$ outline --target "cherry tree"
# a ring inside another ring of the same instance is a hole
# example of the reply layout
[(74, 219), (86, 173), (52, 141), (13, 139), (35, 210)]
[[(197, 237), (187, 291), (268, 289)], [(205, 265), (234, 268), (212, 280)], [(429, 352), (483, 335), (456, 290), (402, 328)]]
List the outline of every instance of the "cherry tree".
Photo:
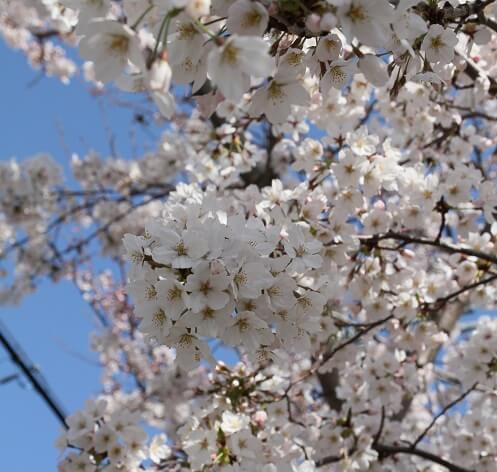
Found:
[[(164, 0), (1, 0), (0, 32), (10, 46), (23, 52), (34, 68), (65, 83), (81, 75), (94, 93), (143, 97), (147, 113), (163, 131), (155, 149), (134, 160), (73, 155), (71, 185), (54, 159), (46, 154), (0, 163), (0, 258), (2, 266), (1, 303), (16, 303), (35, 290), (43, 278), (72, 280), (102, 325), (91, 341), (102, 365), (102, 393), (67, 418), (57, 445), (62, 450), (59, 472), (190, 471), (252, 472), (369, 471), (417, 471), (494, 472), (497, 468), (497, 319), (487, 315), (495, 309), (497, 285), (497, 2), (493, 0)], [(231, 349), (238, 362), (229, 367), (218, 353), (220, 347)]]

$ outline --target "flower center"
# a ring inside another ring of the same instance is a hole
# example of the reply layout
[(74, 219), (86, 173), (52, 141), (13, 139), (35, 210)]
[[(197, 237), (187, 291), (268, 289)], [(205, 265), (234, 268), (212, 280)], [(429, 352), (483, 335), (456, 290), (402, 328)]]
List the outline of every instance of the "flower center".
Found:
[(176, 245), (175, 249), (177, 253), (178, 256), (186, 256), (187, 254), (186, 248), (183, 241), (181, 241)]
[(273, 100), (281, 100), (285, 95), (282, 85), (279, 84), (273, 81), (272, 81), (268, 88), (268, 97)]
[(445, 45), (440, 36), (436, 36), (431, 38), (431, 48), (437, 50), (441, 48)]
[(236, 47), (231, 43), (230, 43), (225, 46), (225, 47), (222, 53), (222, 62), (224, 62), (230, 65), (236, 65), (238, 60), (239, 51), (240, 50)]
[(303, 54), (295, 52), (293, 52), (288, 55), (287, 60), (288, 64), (292, 66), (296, 66), (301, 64), (302, 62), (302, 60)]
[(189, 40), (193, 38), (198, 32), (195, 27), (193, 23), (181, 23), (178, 27), (178, 39), (183, 40)]
[(330, 69), (330, 75), (332, 76), (333, 80), (337, 82), (341, 82), (345, 80), (346, 76), (346, 75), (342, 69), (342, 68), (338, 66), (335, 66)]
[(242, 23), (242, 26), (246, 28), (254, 27), (258, 25), (260, 23), (261, 19), (261, 14), (254, 8), (249, 11), (244, 15)]
[(165, 312), (161, 309), (159, 309), (153, 316), (153, 322), (155, 329), (159, 329), (163, 328), (164, 324), (166, 323), (167, 319)]
[(349, 18), (353, 23), (362, 22), (366, 20), (368, 16), (365, 10), (364, 10), (363, 6), (359, 5), (352, 4), (347, 14)]
[(109, 46), (111, 50), (123, 55), (127, 52), (129, 44), (129, 38), (123, 35), (112, 34), (111, 37)]

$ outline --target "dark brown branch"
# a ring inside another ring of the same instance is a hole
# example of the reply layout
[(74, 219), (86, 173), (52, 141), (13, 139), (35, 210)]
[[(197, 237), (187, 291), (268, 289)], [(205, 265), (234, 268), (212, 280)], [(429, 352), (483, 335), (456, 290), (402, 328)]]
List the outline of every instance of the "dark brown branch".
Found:
[(446, 405), (437, 415), (433, 417), (432, 421), (430, 423), (416, 439), (412, 444), (412, 448), (416, 448), (417, 446), (423, 439), (428, 433), (438, 420), (439, 418), (443, 416), (453, 407), (459, 403), (469, 394), (475, 389), (477, 384), (476, 383), (469, 388), (469, 389), (465, 391), (455, 399)]
[(6, 328), (0, 323), (0, 343), (5, 349), (9, 355), (13, 363), (18, 366), (23, 373), (27, 378), (35, 390), (64, 427), (67, 428), (65, 421), (66, 415), (62, 408), (58, 403), (46, 384), (44, 380), (35, 368), (29, 365), (30, 364), (26, 356), (8, 333)]
[(452, 254), (462, 254), (484, 260), (493, 264), (497, 264), (497, 257), (490, 254), (468, 248), (456, 246), (438, 241), (420, 237), (416, 237), (401, 233), (389, 232), (382, 235), (377, 235), (360, 238), (366, 243), (375, 246), (378, 241), (391, 239), (403, 242), (405, 244), (414, 244), (425, 245), (435, 247), (445, 252)]
[(388, 317), (384, 318), (372, 323), (368, 324), (366, 328), (360, 330), (354, 335), (338, 346), (330, 351), (330, 352), (325, 354), (321, 362), (322, 364), (329, 360), (337, 353), (349, 345), (353, 343), (372, 330), (377, 327), (378, 327), (392, 319), (394, 315), (389, 315)]
[(435, 454), (421, 449), (408, 447), (382, 444), (377, 444), (373, 447), (383, 458), (398, 454), (408, 454), (417, 456), (443, 466), (452, 472), (472, 472), (471, 469), (464, 468), (450, 462)]
[[(372, 446), (380, 455), (380, 460), (397, 454), (407, 454), (417, 456), (445, 467), (451, 472), (473, 472), (472, 470), (461, 467), (433, 453), (421, 449), (404, 446), (388, 445), (379, 443)], [(342, 458), (342, 456), (328, 456), (315, 462), (317, 468), (322, 467), (329, 464), (339, 462)]]

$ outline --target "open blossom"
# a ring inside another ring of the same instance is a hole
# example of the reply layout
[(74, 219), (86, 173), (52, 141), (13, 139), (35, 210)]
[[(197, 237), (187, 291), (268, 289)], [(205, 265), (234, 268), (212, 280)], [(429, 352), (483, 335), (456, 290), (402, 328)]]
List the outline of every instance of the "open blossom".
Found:
[(173, 346), (176, 352), (176, 361), (179, 367), (187, 371), (198, 366), (203, 359), (213, 361), (209, 348), (207, 344), (190, 332), (189, 328), (182, 322), (178, 322), (171, 328), (170, 333), (166, 341), (169, 345)]
[(261, 344), (266, 346), (271, 344), (273, 340), (273, 336), (266, 322), (260, 319), (255, 313), (249, 311), (245, 311), (238, 314), (232, 321), (231, 326), (227, 327), (222, 337), (227, 344), (234, 346), (244, 346), (251, 350), (260, 346)]
[(428, 32), (424, 38), (420, 48), (425, 52), (427, 60), (433, 63), (447, 64), (453, 60), (456, 45), (458, 40), (456, 35), (451, 29), (444, 29), (442, 25), (435, 24), (430, 26)]
[(306, 68), (305, 60), (306, 56), (302, 50), (294, 48), (289, 48), (285, 53), (278, 58), (277, 70), (277, 74), (283, 81), (287, 80), (289, 81), (301, 78), (305, 74)]
[(169, 333), (172, 326), (173, 317), (159, 304), (154, 303), (143, 307), (141, 311), (142, 320), (139, 326), (140, 331), (141, 331), (149, 336), (157, 339), (163, 342), (166, 337)]
[(332, 62), (331, 63), (321, 80), (321, 87), (322, 93), (326, 96), (332, 88), (340, 89), (344, 87), (348, 84), (356, 70), (356, 66), (350, 61), (346, 61), (339, 59)]
[(167, 446), (166, 441), (166, 437), (164, 434), (160, 434), (155, 436), (150, 445), (149, 452), (150, 459), (155, 463), (159, 464), (171, 454), (171, 449)]
[(274, 79), (269, 82), (267, 86), (258, 90), (253, 96), (250, 111), (255, 116), (264, 113), (269, 122), (276, 124), (281, 123), (287, 120), (291, 112), (292, 105), (298, 105), (305, 106), (309, 101), (309, 94), (299, 81), (289, 81)]
[(358, 64), (358, 68), (365, 76), (370, 82), (376, 86), (380, 87), (386, 84), (389, 78), (387, 69), (387, 65), (379, 58), (371, 54), (367, 54), (359, 59)]
[(382, 46), (387, 42), (389, 30), (389, 24), (394, 12), (387, 0), (345, 0), (338, 9), (338, 16), (345, 31), (354, 36), (360, 41), (370, 46)]
[(206, 464), (210, 463), (212, 454), (214, 454), (216, 450), (216, 432), (199, 428), (187, 435), (184, 441), (184, 449), (192, 459), (192, 468), (201, 469)]
[(248, 90), (251, 76), (258, 77), (266, 77), (270, 75), (274, 66), (273, 60), (268, 54), (268, 45), (263, 39), (244, 36), (238, 36), (234, 35), (227, 39), (224, 44), (213, 49), (210, 53), (208, 59), (208, 73), (223, 95), (228, 99), (236, 102), (241, 99), (244, 92)]
[(232, 283), (235, 295), (238, 297), (251, 298), (258, 298), (261, 294), (262, 290), (271, 286), (273, 278), (268, 269), (260, 262), (244, 262), (237, 270), (232, 272), (233, 276), (233, 280)]
[(260, 3), (256, 1), (244, 0), (237, 0), (229, 7), (228, 12), (227, 27), (230, 32), (244, 36), (261, 36), (267, 28), (269, 16), (265, 7)]
[(284, 242), (285, 247), (288, 255), (292, 260), (287, 269), (289, 271), (295, 270), (298, 272), (304, 272), (306, 267), (311, 268), (316, 268), (320, 267), (322, 260), (321, 256), (319, 255), (322, 245), (320, 242), (312, 238), (306, 230), (306, 228), (298, 225), (291, 225), (286, 231), (288, 235)]
[(378, 234), (386, 232), (389, 228), (392, 220), (391, 214), (387, 211), (380, 209), (375, 208), (369, 213), (364, 220), (364, 229), (367, 234)]
[(145, 63), (138, 39), (134, 31), (126, 25), (113, 20), (102, 20), (89, 23), (85, 30), (85, 35), (81, 41), (79, 46), (81, 55), (86, 59), (93, 62), (95, 76), (97, 80), (104, 82), (116, 79), (125, 70), (129, 63), (133, 64), (141, 70), (145, 70)]
[(195, 269), (193, 274), (189, 276), (185, 285), (185, 290), (189, 293), (187, 302), (189, 306), (193, 311), (198, 312), (206, 305), (214, 309), (221, 309), (229, 302), (229, 296), (226, 290), (230, 281), (228, 276), (224, 273), (214, 274), (207, 263), (203, 263)]
[(176, 268), (182, 268), (193, 267), (208, 250), (207, 242), (201, 236), (198, 230), (186, 230), (180, 235), (177, 233), (158, 226), (149, 230), (156, 233), (161, 243), (160, 247), (152, 250), (154, 256), (158, 262), (169, 264)]
[(338, 60), (342, 52), (342, 43), (339, 37), (335, 34), (329, 34), (329, 35), (322, 37), (317, 45), (315, 54), (318, 59), (323, 62), (333, 61)]
[(376, 135), (369, 135), (366, 127), (361, 127), (349, 135), (350, 142), (350, 148), (356, 155), (361, 156), (366, 156), (374, 154), (379, 141)]

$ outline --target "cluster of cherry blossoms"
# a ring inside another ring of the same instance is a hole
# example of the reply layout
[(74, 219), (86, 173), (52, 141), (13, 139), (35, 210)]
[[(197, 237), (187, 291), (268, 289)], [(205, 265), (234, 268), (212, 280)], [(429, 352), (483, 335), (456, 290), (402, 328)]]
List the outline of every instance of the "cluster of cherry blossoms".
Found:
[[(322, 293), (326, 293), (329, 280), (326, 274), (318, 275), (323, 262), (321, 255), (322, 244), (312, 236), (310, 227), (304, 223), (281, 226), (277, 221), (285, 218), (275, 201), (285, 196), (280, 183), (275, 181), (272, 188), (266, 191), (268, 199), (252, 202), (251, 206), (260, 208), (259, 217), (246, 218), (244, 212), (226, 214), (224, 201), (220, 205), (198, 192), (184, 196), (176, 203), (174, 194), (170, 197), (168, 225), (146, 224), (145, 237), (139, 238), (127, 234), (125, 241), (129, 259), (134, 263), (135, 276), (128, 288), (135, 300), (137, 313), (143, 320), (139, 328), (149, 336), (175, 347), (179, 365), (188, 370), (205, 357), (209, 358), (208, 348), (199, 337), (221, 338), (228, 345), (241, 348), (261, 360), (270, 358), (272, 350), (281, 344), (293, 347), (296, 352), (310, 349), (310, 335), (319, 332), (319, 318), (326, 300)], [(183, 206), (180, 202), (184, 198), (188, 204)]]
[(118, 403), (109, 402), (104, 398), (87, 401), (84, 409), (67, 418), (68, 432), (59, 439), (59, 446), (63, 449), (69, 445), (82, 451), (81, 453), (74, 452), (66, 456), (59, 466), (60, 472), (77, 470), (85, 472), (93, 472), (99, 467), (104, 467), (109, 471), (136, 470), (143, 459), (147, 458), (158, 464), (170, 455), (170, 451), (166, 444), (164, 436), (157, 436), (147, 445), (147, 434), (137, 423), (139, 415), (122, 408)]
[[(459, 74), (473, 76), (479, 71), (466, 56), (492, 40), (488, 24), (480, 25), (469, 20), (495, 14), (493, 2), (481, 2), (472, 7), (440, 6), (435, 2), (400, 1), (393, 5), (387, 0), (367, 1), (363, 0), (331, 1), (308, 6), (298, 1), (261, 2), (246, 0), (227, 2), (203, 0), (174, 2), (164, 5), (138, 1), (126, 2), (119, 7), (110, 2), (102, 2), (97, 5), (83, 1), (69, 7), (77, 8), (75, 32), (82, 38), (79, 44), (81, 55), (89, 61), (88, 77), (101, 82), (114, 81), (118, 87), (128, 91), (148, 91), (161, 112), (168, 118), (175, 112), (174, 98), (169, 90), (171, 84), (192, 84), (192, 90), (203, 104), (206, 117), (214, 113), (220, 102), (248, 117), (257, 118), (264, 115), (271, 124), (284, 124), (295, 109), (308, 108), (319, 100), (325, 100), (331, 91), (344, 88), (358, 72), (363, 74), (368, 81), (377, 87), (384, 87), (395, 95), (407, 83), (427, 82), (443, 86), (452, 79), (459, 80)], [(459, 17), (469, 22), (463, 29), (458, 26)]]
[(78, 44), (81, 55), (87, 62), (83, 68), (85, 79), (99, 83), (113, 82), (124, 91), (146, 91), (164, 116), (171, 117), (176, 108), (171, 85), (190, 84), (207, 117), (223, 102), (223, 108), (253, 118), (264, 116), (273, 124), (282, 124), (300, 108), (307, 109), (320, 100), (326, 100), (330, 92), (347, 86), (355, 75), (363, 74), (368, 82), (395, 95), (406, 85), (426, 82), (442, 88), (454, 83), (464, 86), (468, 79), (481, 81), (485, 88), (495, 89), (496, 84), (488, 70), (493, 64), (483, 58), (484, 51), (493, 41), (491, 31), (497, 27), (495, 21), (496, 7), (493, 1), (459, 2), (400, 0), (335, 0), (307, 4), (298, 0), (258, 1), (182, 0), (162, 4), (145, 0), (111, 1), (64, 0), (60, 2), (6, 2), (0, 24), (2, 33), (12, 46), (24, 50), (33, 64), (43, 67), (49, 75), (57, 75), (66, 80), (75, 72), (75, 65), (65, 57), (63, 48), (52, 40), (57, 39), (68, 47)]
[(29, 1), (15, 2), (8, 0), (1, 0), (0, 5), (1, 10), (0, 17), (0, 35), (10, 47), (23, 52), (31, 66), (36, 69), (40, 69), (43, 74), (59, 78), (64, 83), (68, 83), (77, 71), (77, 65), (68, 57), (66, 49), (57, 41), (60, 37), (68, 46), (75, 46), (76, 38), (72, 35), (74, 12), (68, 10), (64, 11), (60, 3), (47, 1)]

